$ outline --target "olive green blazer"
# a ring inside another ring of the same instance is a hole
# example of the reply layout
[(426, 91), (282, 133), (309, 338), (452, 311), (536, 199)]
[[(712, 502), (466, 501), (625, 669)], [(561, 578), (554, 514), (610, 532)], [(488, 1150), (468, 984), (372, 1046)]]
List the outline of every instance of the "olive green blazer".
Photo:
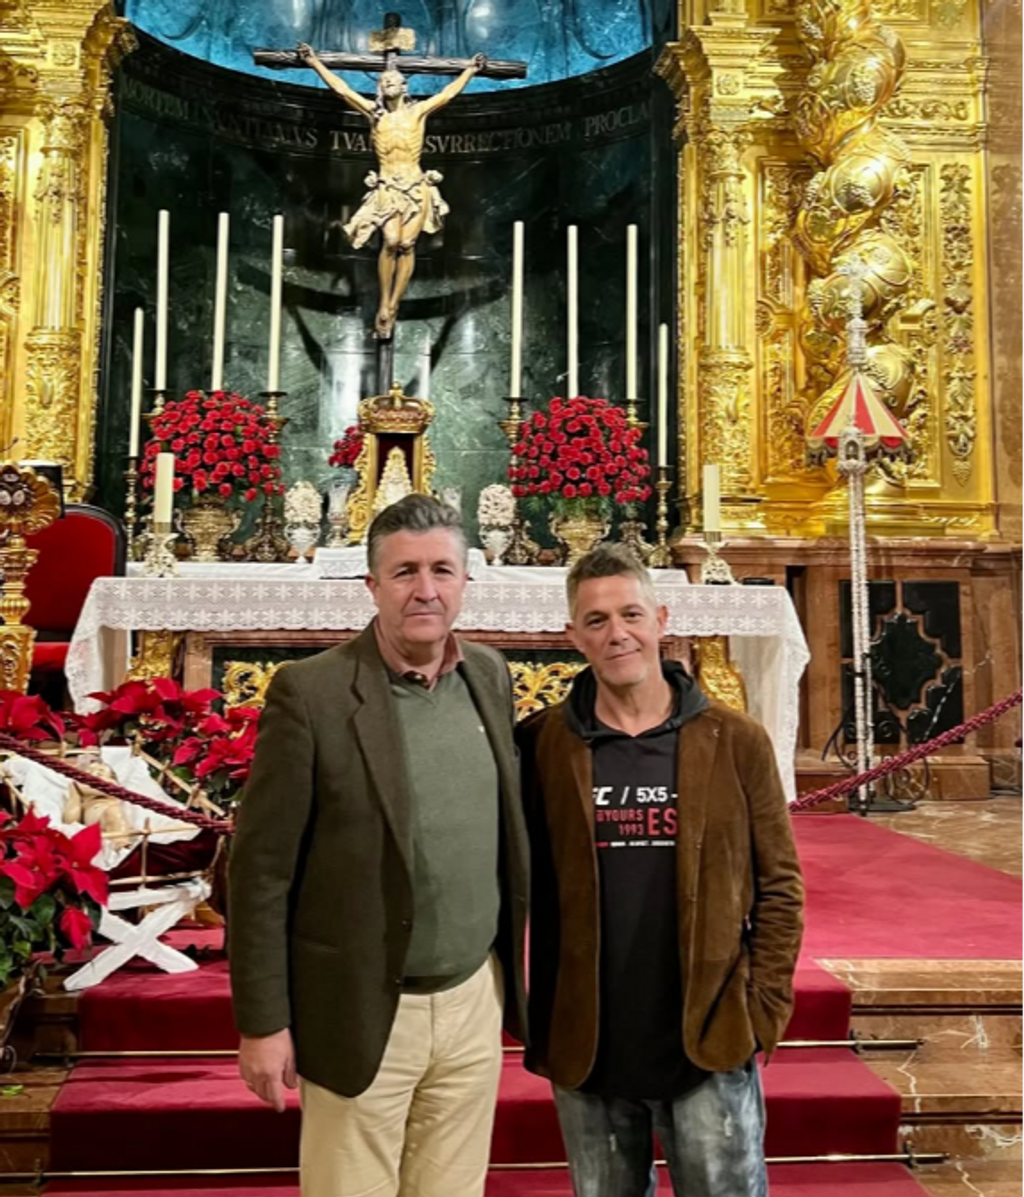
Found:
[[(376, 1075), (396, 1012), (412, 926), (410, 792), (388, 675), (371, 626), (352, 642), (288, 665), (274, 676), (261, 719), (253, 769), (242, 796), (229, 865), (228, 941), (236, 1026), (244, 1036), (262, 1036), (288, 1027), (293, 1033), (299, 1075), (346, 1097), (364, 1092)], [(502, 901), (497, 949), (506, 972), (506, 1029), (522, 1039), (525, 1009), (523, 968), (529, 861), (514, 742), (510, 677), (503, 657), (490, 648), (465, 641), (463, 673), (489, 737), (500, 779), (500, 865)]]

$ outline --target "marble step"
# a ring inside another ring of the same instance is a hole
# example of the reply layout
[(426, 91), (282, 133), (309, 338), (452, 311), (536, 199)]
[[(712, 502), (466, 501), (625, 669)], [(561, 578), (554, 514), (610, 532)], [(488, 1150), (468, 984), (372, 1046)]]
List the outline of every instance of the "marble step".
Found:
[(939, 1165), (928, 1165), (914, 1172), (915, 1178), (931, 1197), (1020, 1197), (1022, 1189), (1020, 1164), (1007, 1161), (994, 1161), (958, 1160)]

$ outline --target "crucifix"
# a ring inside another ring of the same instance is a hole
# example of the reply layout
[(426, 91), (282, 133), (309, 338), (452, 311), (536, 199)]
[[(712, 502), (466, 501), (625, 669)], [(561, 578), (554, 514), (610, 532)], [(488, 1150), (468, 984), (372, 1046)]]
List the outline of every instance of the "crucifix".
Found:
[[(379, 231), (381, 244), (378, 265), (380, 294), (374, 329), (378, 342), (378, 384), (381, 395), (389, 391), (393, 378), (393, 333), (400, 303), (414, 270), (416, 242), (421, 232), (438, 232), (449, 209), (439, 192), (440, 172), (422, 169), (420, 163), (428, 117), (460, 94), (474, 76), (505, 79), (526, 77), (525, 62), (491, 60), (479, 53), (472, 60), (414, 55), (415, 33), (402, 27), (399, 13), (386, 13), (383, 29), (370, 34), (370, 53), (316, 52), (303, 43), (295, 51), (257, 50), (253, 56), (257, 65), (279, 69), (309, 68), (315, 71), (346, 105), (366, 117), (371, 127), (371, 141), (379, 169), (368, 172), (362, 203), (343, 231), (357, 250)], [(407, 94), (408, 74), (456, 75), (440, 92), (415, 102)], [(358, 93), (331, 69), (378, 72), (376, 95), (373, 100)]]

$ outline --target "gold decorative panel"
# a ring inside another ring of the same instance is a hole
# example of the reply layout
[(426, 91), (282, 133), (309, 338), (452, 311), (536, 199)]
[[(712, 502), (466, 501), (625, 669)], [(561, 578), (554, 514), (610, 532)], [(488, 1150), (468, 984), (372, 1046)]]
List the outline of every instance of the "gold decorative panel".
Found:
[(508, 667), (512, 677), (514, 702), (517, 720), (534, 712), (560, 703), (567, 697), (574, 678), (585, 666), (585, 662), (529, 663), (509, 660)]

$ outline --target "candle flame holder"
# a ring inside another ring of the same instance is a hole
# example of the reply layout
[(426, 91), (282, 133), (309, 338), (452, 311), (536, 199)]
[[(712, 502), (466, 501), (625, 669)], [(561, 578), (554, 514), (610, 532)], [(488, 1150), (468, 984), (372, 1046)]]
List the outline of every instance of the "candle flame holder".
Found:
[(702, 544), (708, 555), (701, 564), (701, 585), (733, 585), (737, 584), (730, 566), (720, 554), (724, 541), (720, 530), (705, 530), (702, 535)]

